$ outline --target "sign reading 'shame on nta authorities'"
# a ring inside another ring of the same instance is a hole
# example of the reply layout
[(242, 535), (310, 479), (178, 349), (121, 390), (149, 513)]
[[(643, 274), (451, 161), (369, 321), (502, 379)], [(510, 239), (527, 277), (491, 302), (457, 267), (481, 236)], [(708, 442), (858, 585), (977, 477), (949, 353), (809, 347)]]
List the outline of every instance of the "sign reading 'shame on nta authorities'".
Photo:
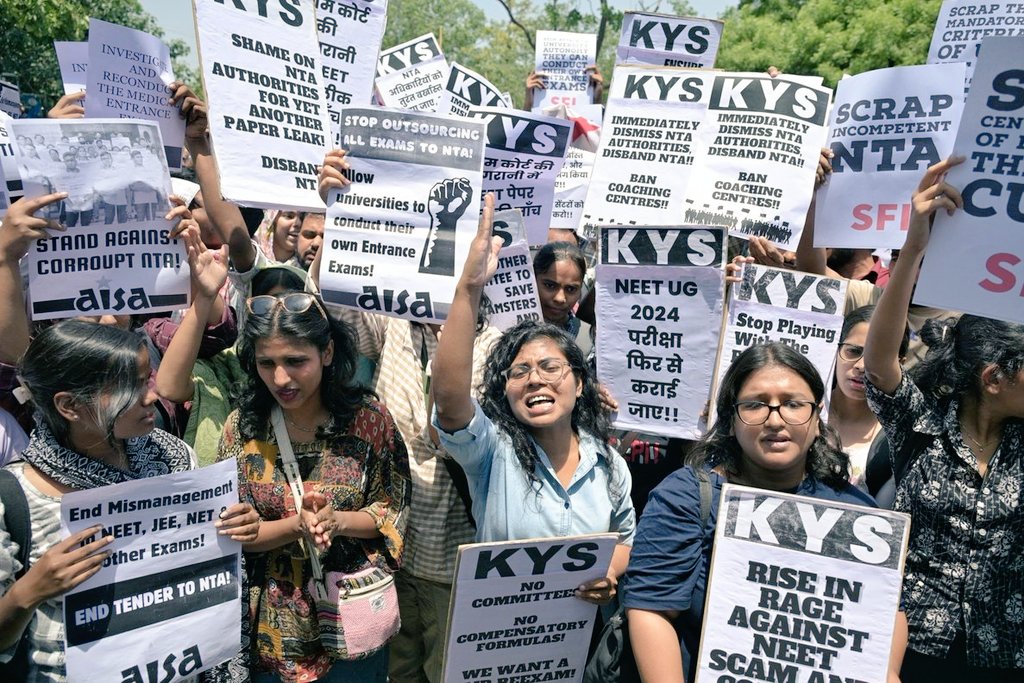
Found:
[(738, 683), (742, 681), (774, 681), (778, 683), (875, 683), (886, 680), (893, 632), (899, 601), (910, 517), (902, 513), (726, 484), (721, 495), (699, 657), (697, 683)]

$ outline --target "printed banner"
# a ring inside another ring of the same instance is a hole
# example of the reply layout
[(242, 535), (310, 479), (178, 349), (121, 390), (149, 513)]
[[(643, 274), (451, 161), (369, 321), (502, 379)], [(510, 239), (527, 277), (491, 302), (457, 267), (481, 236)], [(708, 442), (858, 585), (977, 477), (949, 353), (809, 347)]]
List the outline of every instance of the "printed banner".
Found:
[(326, 302), (423, 322), (441, 322), (446, 318), (458, 277), (476, 231), (479, 216), (486, 127), (480, 121), (395, 110), (350, 107), (343, 110), (341, 131), (353, 184), (329, 197), (320, 283)]
[(545, 79), (545, 88), (535, 91), (533, 105), (534, 109), (561, 104), (571, 107), (591, 104), (593, 89), (590, 85), (590, 77), (586, 70), (589, 65), (596, 63), (597, 43), (595, 34), (588, 34), (554, 31), (536, 31), (535, 71)]
[(241, 605), (240, 544), (218, 534), (214, 524), (222, 510), (238, 502), (237, 467), (231, 460), (205, 468), (65, 494), (61, 500), (61, 533), (70, 535), (100, 524), (101, 534), (116, 539), (105, 549), (110, 553), (99, 572), (64, 595), (67, 680), (87, 680), (99, 683), (155, 680), (153, 672), (159, 671), (159, 680), (168, 683), (185, 679), (231, 658), (239, 650)]
[(827, 389), (831, 387), (839, 334), (842, 327), (847, 285), (847, 279), (827, 277), (748, 263), (742, 269), (741, 283), (733, 286), (716, 379), (716, 388), (734, 359), (745, 349), (757, 343), (780, 342), (793, 348), (808, 358), (818, 371)]
[(21, 118), (21, 106), (20, 89), (13, 84), (6, 81), (0, 80), (0, 112), (12, 118)]
[(753, 679), (806, 683), (864, 683), (886, 681), (894, 625), (898, 608), (910, 517), (902, 513), (725, 484), (722, 491), (715, 536), (696, 679), (700, 682), (721, 682)]
[(437, 109), (438, 113), (466, 116), (470, 116), (470, 109), (476, 107), (487, 107), (510, 108), (502, 96), (501, 92), (485, 78), (476, 72), (453, 61), (450, 67), (446, 88), (442, 91)]
[(977, 2), (973, 0), (944, 0), (941, 6), (930, 46), (927, 63), (964, 62), (966, 66), (964, 92), (969, 89), (982, 41), (988, 36), (1024, 36), (1024, 4), (1017, 2)]
[(814, 241), (816, 247), (871, 248), (900, 248), (904, 242), (911, 212), (910, 198), (926, 169), (951, 154), (963, 106), (961, 87), (964, 65), (959, 63), (894, 67), (868, 72), (841, 80), (837, 89), (829, 129), (829, 145), (835, 156), (831, 161), (833, 172), (817, 195)]
[(562, 169), (556, 178), (554, 188), (554, 206), (551, 217), (550, 228), (578, 231), (600, 140), (604, 108), (600, 105), (585, 105), (571, 109), (560, 105), (543, 109), (544, 114), (566, 119), (573, 124), (572, 139)]
[(387, 0), (316, 0), (317, 26), (326, 103), (334, 130), (340, 122), (340, 108), (349, 104), (360, 106), (371, 104), (374, 82), (381, 42), (386, 28)]
[[(86, 89), (87, 72), (89, 53), (89, 44), (85, 41), (80, 42), (54, 41), (54, 47), (60, 71), (64, 92), (66, 94), (76, 93)], [(84, 99), (79, 102), (84, 105)]]
[(188, 262), (183, 243), (167, 238), (173, 224), (165, 218), (171, 186), (159, 128), (154, 122), (90, 119), (22, 119), (9, 124), (18, 144), (19, 171), (28, 198), (66, 190), (69, 198), (46, 207), (37, 215), (63, 223), (69, 230), (36, 241), (26, 256), (32, 319), (69, 318), (78, 315), (138, 314), (187, 308), (190, 290)]
[[(17, 162), (15, 145), (13, 136), (8, 129), (10, 123), (13, 119), (0, 110), (0, 165), (5, 179), (5, 188), (7, 192), (9, 202), (17, 201), (24, 193)], [(36, 142), (26, 137), (22, 142), (28, 144), (30, 140), (33, 148)]]
[(497, 271), (484, 288), (484, 294), (487, 298), (488, 320), (491, 325), (502, 331), (507, 330), (523, 320), (543, 320), (533, 266), (528, 244), (524, 239), (506, 245), (499, 251)]
[(716, 20), (641, 12), (626, 12), (622, 22), (622, 29), (616, 53), (616, 64), (638, 64), (690, 68), (711, 68), (714, 64), (722, 34), (723, 22)]
[(569, 146), (572, 124), (565, 120), (503, 108), (488, 107), (470, 109), (469, 116), (485, 121), (487, 136), (483, 176), (485, 193), (492, 192), (495, 196), (495, 208), (499, 210), (518, 209), (524, 217), (528, 242), (532, 245), (541, 245), (547, 242), (547, 233), (554, 202), (554, 184), (563, 164)]
[(209, 105), (210, 133), (219, 168), (223, 197), (246, 206), (320, 211), (324, 208), (317, 189), (317, 168), (328, 148), (329, 115), (325, 103), (323, 84), (318, 81), (318, 74), (322, 74), (312, 0), (299, 0), (282, 6), (281, 11), (259, 13), (252, 8), (246, 11), (241, 4), (222, 3), (215, 0), (193, 0), (203, 79)]
[(0, 220), (4, 217), (10, 205), (10, 198), (7, 189), (7, 185), (2, 165), (0, 165)]
[(709, 399), (723, 311), (724, 287), (725, 230), (718, 228), (685, 228), (638, 227), (634, 228), (604, 227), (601, 231), (600, 260), (596, 270), (597, 312), (601, 332), (597, 337), (597, 364), (599, 381), (615, 396), (621, 408), (612, 416), (615, 428), (697, 440), (707, 426), (701, 418)]
[(466, 544), (459, 547), (451, 605), (443, 680), (476, 683), (521, 682), (538, 680), (581, 681), (596, 614), (596, 606), (574, 597), (575, 589), (583, 583), (606, 575), (617, 540), (615, 535), (603, 534), (497, 543)]
[(449, 67), (432, 32), (381, 52), (378, 62), (375, 85), (377, 97), (383, 106), (428, 112), (437, 111), (448, 77)]
[(914, 302), (1024, 324), (1024, 178), (1024, 93), (1021, 76), (1024, 71), (1024, 37), (984, 39), (953, 152), (968, 158), (948, 174), (946, 181), (961, 191), (964, 206), (950, 217), (943, 211), (936, 212), (929, 245), (914, 296)]
[(166, 86), (174, 81), (169, 47), (158, 38), (142, 31), (90, 18), (86, 79), (86, 91), (92, 95), (85, 116), (97, 119), (122, 118), (154, 121), (159, 124), (161, 137), (164, 142), (164, 155), (171, 170), (180, 170), (184, 137), (185, 123), (175, 106), (168, 104), (169, 91)]

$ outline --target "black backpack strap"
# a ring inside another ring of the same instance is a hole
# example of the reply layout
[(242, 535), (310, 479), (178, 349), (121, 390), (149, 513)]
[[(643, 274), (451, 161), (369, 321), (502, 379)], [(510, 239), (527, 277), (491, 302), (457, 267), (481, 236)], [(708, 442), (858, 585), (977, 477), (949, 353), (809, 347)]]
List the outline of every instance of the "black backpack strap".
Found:
[(467, 476), (462, 468), (454, 459), (449, 456), (440, 458), (444, 464), (447, 471), (464, 506), (468, 519), (475, 529), (476, 525), (472, 510), (472, 498), (470, 492)]
[(13, 541), (18, 544), (19, 550), (18, 558), (22, 566), (21, 570), (16, 574), (16, 578), (23, 576), (29, 568), (29, 554), (32, 536), (31, 529), (31, 520), (27, 499), (18, 479), (8, 469), (0, 469), (0, 498), (4, 505), (4, 520), (5, 526)]
[(702, 468), (697, 468), (696, 470), (700, 491), (700, 512), (702, 525), (702, 529), (706, 526), (710, 515), (712, 502), (712, 485), (707, 471)]

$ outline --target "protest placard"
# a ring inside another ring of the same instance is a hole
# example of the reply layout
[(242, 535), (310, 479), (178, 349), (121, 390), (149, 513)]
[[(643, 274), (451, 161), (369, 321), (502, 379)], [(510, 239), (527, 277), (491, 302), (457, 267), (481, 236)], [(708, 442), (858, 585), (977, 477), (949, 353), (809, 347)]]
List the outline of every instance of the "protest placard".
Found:
[(786, 249), (796, 248), (814, 190), (814, 181), (821, 149), (827, 137), (826, 115), (831, 96), (829, 89), (780, 76), (772, 78), (764, 74), (729, 73), (715, 75), (706, 116), (696, 136), (701, 173), (690, 175), (685, 194), (685, 222), (730, 227), (730, 235), (739, 237), (760, 236)]
[(532, 245), (545, 244), (554, 200), (554, 182), (561, 169), (569, 146), (572, 124), (566, 120), (502, 108), (489, 107), (470, 109), (470, 116), (485, 122), (487, 138), (483, 175), (483, 193), (494, 192), (496, 210), (518, 209), (524, 217), (528, 242)]
[(847, 285), (847, 280), (746, 263), (743, 267), (740, 284), (732, 286), (726, 326), (716, 376), (716, 387), (733, 361), (743, 350), (757, 343), (780, 342), (793, 348), (808, 358), (818, 371), (827, 388), (831, 387), (839, 334), (842, 327)]
[(642, 12), (626, 12), (622, 21), (622, 29), (616, 52), (616, 64), (645, 64), (689, 68), (713, 68), (722, 33), (723, 23), (717, 20)]
[(21, 108), (20, 89), (15, 85), (6, 81), (0, 80), (0, 111), (12, 118), (21, 118)]
[(2, 165), (0, 165), (0, 220), (4, 217), (10, 205), (10, 198), (7, 189), (7, 185)]
[(616, 67), (609, 94), (607, 110), (599, 147), (583, 209), (582, 230), (588, 239), (596, 238), (595, 225), (626, 224), (670, 225), (679, 223), (684, 213), (683, 191), (686, 187), (695, 156), (695, 136), (704, 119), (713, 73), (625, 66)]
[(972, 85), (958, 131), (954, 152), (968, 158), (947, 175), (946, 182), (959, 189), (963, 198), (963, 208), (950, 216), (941, 210), (936, 213), (927, 254), (923, 264), (914, 297), (915, 303), (962, 311), (998, 319), (1024, 323), (1024, 110), (1024, 90), (1021, 86), (1021, 74), (1024, 69), (1024, 36), (986, 38), (982, 45)]
[(436, 110), (447, 82), (449, 67), (434, 35), (430, 33), (385, 50), (380, 53), (375, 84), (377, 98), (382, 105), (418, 111), (431, 112)]
[[(69, 94), (85, 90), (87, 74), (89, 44), (85, 41), (78, 42), (66, 41), (54, 41), (54, 47), (59, 67), (64, 93)], [(84, 99), (80, 103), (84, 104)]]
[(538, 109), (548, 106), (562, 104), (573, 107), (591, 103), (593, 92), (587, 67), (596, 63), (597, 43), (595, 34), (588, 34), (557, 31), (536, 31), (535, 70), (544, 77), (545, 87), (534, 93), (533, 108)]
[(341, 107), (348, 104), (365, 105), (371, 104), (379, 50), (386, 26), (387, 0), (316, 0), (317, 25), (326, 102), (332, 124), (339, 125)]
[(961, 84), (964, 66), (961, 62), (897, 67), (867, 72), (840, 81), (832, 110), (827, 143), (834, 155), (831, 161), (833, 172), (817, 195), (813, 245), (820, 247), (866, 248), (901, 248), (911, 212), (910, 197), (927, 167), (948, 156), (952, 149), (963, 106)]
[(201, 69), (209, 106), (210, 135), (218, 164), (223, 197), (246, 206), (323, 211), (323, 203), (318, 194), (316, 166), (321, 163), (329, 144), (330, 121), (321, 80), (320, 53), (312, 0), (297, 0), (282, 5), (280, 10), (267, 12), (264, 4), (247, 10), (239, 3), (223, 3), (212, 0), (193, 0)]
[(90, 118), (124, 118), (156, 121), (159, 125), (168, 167), (173, 170), (180, 170), (185, 124), (176, 107), (168, 103), (169, 92), (166, 86), (174, 81), (169, 47), (159, 39), (145, 32), (96, 19), (90, 17), (86, 81), (86, 89), (91, 95), (86, 116)]
[(158, 125), (153, 122), (115, 119), (22, 119), (10, 123), (18, 148), (19, 171), (26, 197), (35, 197), (59, 191), (69, 192), (68, 198), (42, 209), (37, 215), (63, 223), (69, 230), (35, 242), (26, 257), (32, 318), (36, 320), (84, 315), (137, 314), (187, 308), (190, 289), (188, 264), (184, 244), (167, 236), (173, 224), (165, 218), (171, 186)]
[(61, 499), (61, 532), (67, 536), (102, 524), (101, 535), (115, 538), (105, 549), (109, 554), (98, 572), (64, 595), (67, 680), (87, 680), (99, 683), (156, 680), (154, 672), (159, 671), (159, 680), (169, 683), (186, 678), (232, 657), (239, 650), (241, 605), (240, 544), (218, 534), (214, 524), (222, 510), (238, 502), (237, 467), (233, 460), (195, 470), (67, 493)]
[(553, 206), (549, 228), (578, 230), (601, 136), (601, 126), (605, 109), (600, 105), (584, 105), (570, 109), (562, 105), (544, 108), (540, 111), (546, 115), (565, 119), (573, 124), (571, 143), (561, 170), (555, 180)]
[(697, 683), (758, 680), (794, 683), (876, 683), (887, 680), (889, 659), (902, 582), (910, 517), (904, 513), (726, 484), (722, 490), (715, 533), (696, 678)]
[(944, 0), (940, 9), (930, 46), (927, 63), (962, 62), (966, 64), (964, 91), (969, 89), (982, 41), (989, 36), (1024, 36), (1024, 3), (1002, 0), (995, 2), (979, 2), (975, 0)]
[(617, 539), (614, 534), (590, 535), (493, 543), (466, 544), (459, 547), (450, 610), (443, 680), (473, 683), (492, 683), (533, 680), (581, 681), (597, 607), (573, 596), (576, 588), (585, 582), (606, 576)]
[(472, 70), (456, 62), (452, 62), (445, 88), (442, 92), (437, 107), (438, 113), (462, 116), (469, 116), (470, 109), (476, 107), (490, 107), (509, 108), (500, 91), (484, 77)]
[(8, 197), (8, 201), (12, 203), (24, 195), (23, 186), (18, 169), (14, 139), (7, 127), (13, 119), (5, 113), (0, 110), (0, 162), (5, 180), (4, 184)]
[(330, 195), (319, 282), (326, 302), (423, 322), (441, 322), (447, 316), (457, 279), (476, 231), (480, 208), (485, 137), (483, 121), (388, 109), (350, 107), (343, 110), (341, 131), (352, 184)]
[[(503, 332), (523, 320), (543, 320), (532, 261), (528, 244), (523, 236), (516, 240), (506, 242), (499, 252), (497, 269), (494, 275), (484, 288), (489, 324)], [(495, 214), (495, 236), (503, 234), (499, 228), (502, 224), (498, 213)], [(514, 213), (518, 215), (518, 211), (507, 212), (499, 212), (503, 214)]]
[(619, 402), (619, 409), (612, 417), (616, 428), (690, 439), (699, 438), (705, 428), (701, 416), (710, 397), (711, 383), (721, 324), (724, 295), (725, 230), (718, 228), (668, 227), (605, 227), (600, 230), (600, 259), (596, 269), (597, 315), (601, 332), (597, 339), (597, 367), (599, 380)]

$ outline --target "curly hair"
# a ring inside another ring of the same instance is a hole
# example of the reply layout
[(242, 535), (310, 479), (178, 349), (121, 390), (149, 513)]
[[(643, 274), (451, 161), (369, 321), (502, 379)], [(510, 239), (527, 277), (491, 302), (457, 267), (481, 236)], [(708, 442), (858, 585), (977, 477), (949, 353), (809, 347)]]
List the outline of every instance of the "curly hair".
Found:
[(575, 379), (582, 384), (582, 394), (576, 399), (571, 416), (571, 428), (578, 434), (581, 430), (590, 434), (602, 444), (606, 444), (610, 436), (610, 421), (601, 406), (596, 379), (587, 366), (582, 352), (571, 337), (557, 326), (532, 320), (524, 320), (506, 332), (491, 350), (486, 361), (482, 383), (479, 389), (481, 409), (511, 440), (515, 455), (531, 483), (539, 485), (539, 479), (534, 472), (537, 457), (529, 428), (518, 420), (513, 413), (506, 394), (506, 381), (503, 372), (510, 367), (523, 345), (539, 339), (549, 339), (561, 350), (571, 367)]
[[(823, 400), (825, 389), (823, 381), (813, 364), (803, 355), (789, 346), (778, 342), (750, 346), (735, 359), (724, 376), (716, 401), (716, 420), (709, 430), (692, 448), (686, 462), (696, 469), (720, 465), (730, 474), (741, 474), (744, 456), (741, 447), (733, 433), (736, 400), (749, 377), (757, 371), (769, 367), (780, 367), (790, 369), (808, 383), (816, 404)], [(840, 490), (848, 486), (849, 456), (842, 450), (837, 432), (822, 419), (820, 412), (816, 411), (815, 416), (818, 421), (818, 435), (812, 442), (806, 454), (806, 471), (822, 483)]]
[(276, 337), (282, 337), (301, 345), (314, 345), (322, 354), (333, 339), (334, 349), (332, 363), (323, 368), (320, 390), (321, 399), (331, 418), (327, 424), (317, 430), (317, 439), (330, 439), (344, 433), (354, 416), (367, 399), (374, 396), (373, 392), (354, 383), (357, 355), (354, 333), (346, 323), (326, 317), (315, 304), (302, 313), (287, 310), (284, 306), (277, 306), (267, 315), (249, 315), (239, 337), (237, 355), (246, 378), (236, 389), (235, 403), (238, 407), (240, 432), (244, 439), (266, 438), (270, 430), (270, 413), (277, 400), (259, 375), (256, 360), (256, 346), (259, 341)]

